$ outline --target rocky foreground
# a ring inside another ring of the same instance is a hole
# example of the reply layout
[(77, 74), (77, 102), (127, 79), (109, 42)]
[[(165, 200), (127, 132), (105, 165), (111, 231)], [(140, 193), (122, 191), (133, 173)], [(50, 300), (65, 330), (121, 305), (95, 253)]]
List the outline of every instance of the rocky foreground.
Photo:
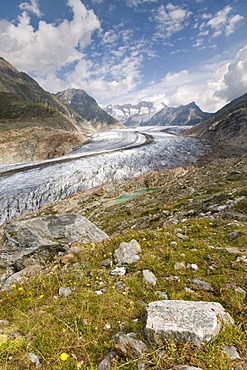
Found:
[(2, 231), (0, 314), (0, 368), (7, 369), (139, 369), (222, 370), (231, 369), (242, 370), (247, 368), (246, 304), (247, 222), (247, 156), (219, 159), (206, 165), (184, 167), (142, 175), (136, 179), (118, 182), (79, 193), (62, 201), (55, 202), (34, 213), (28, 214), (3, 226)]

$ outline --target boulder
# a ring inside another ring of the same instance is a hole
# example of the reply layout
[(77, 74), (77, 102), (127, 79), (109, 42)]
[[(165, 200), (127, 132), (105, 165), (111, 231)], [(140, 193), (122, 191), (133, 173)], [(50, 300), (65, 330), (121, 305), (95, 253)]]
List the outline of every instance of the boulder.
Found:
[(141, 341), (134, 338), (133, 339), (132, 333), (126, 334), (120, 332), (113, 336), (114, 343), (115, 349), (118, 354), (123, 357), (127, 357), (133, 359), (139, 358), (139, 357), (148, 352), (147, 346)]
[(157, 282), (157, 279), (155, 275), (149, 270), (144, 270), (142, 271), (143, 277), (143, 282), (147, 284), (155, 286)]
[(116, 262), (121, 265), (124, 264), (131, 264), (136, 262), (141, 258), (137, 255), (142, 252), (141, 251), (141, 247), (138, 242), (134, 239), (132, 239), (129, 243), (125, 242), (122, 242), (119, 247), (119, 248), (115, 250), (114, 255)]
[(74, 242), (85, 243), (93, 243), (102, 241), (108, 237), (105, 233), (84, 217), (74, 214), (60, 214), (43, 217), (39, 217), (22, 221), (13, 221), (7, 224), (4, 230), (2, 251), (0, 261), (0, 285), (2, 289), (8, 289), (14, 281), (21, 281), (23, 277), (30, 275), (34, 270), (31, 266), (39, 266), (40, 270), (44, 262), (48, 261), (60, 252), (65, 252), (69, 250), (69, 245)]
[(44, 217), (40, 217), (22, 221), (13, 221), (6, 225), (4, 232), (4, 241), (2, 249), (2, 257), (7, 259), (9, 262), (16, 263), (17, 259), (22, 266), (16, 266), (16, 272), (26, 267), (24, 262), (20, 263), (21, 259), (25, 259), (36, 252), (40, 254), (40, 259), (48, 259), (51, 255), (60, 251), (64, 252), (69, 248), (67, 243), (79, 242), (83, 243), (98, 242), (104, 240), (109, 236), (84, 217), (74, 214), (60, 214), (58, 215), (52, 215)]
[(22, 221), (11, 222), (5, 227), (4, 238), (3, 251), (10, 252), (24, 248), (34, 249), (41, 246), (72, 243), (78, 241), (83, 243), (98, 242), (107, 238), (107, 235), (84, 217), (76, 214), (61, 214), (59, 215), (52, 215), (44, 217), (40, 217)]
[(229, 314), (225, 312), (224, 308), (218, 302), (203, 302), (172, 300), (166, 300), (164, 301), (158, 301), (150, 303), (146, 308), (147, 316), (145, 331), (148, 341), (152, 344), (164, 344), (167, 340), (171, 340), (184, 343), (189, 342), (199, 346), (215, 337), (219, 332), (222, 324), (233, 324), (233, 320)]

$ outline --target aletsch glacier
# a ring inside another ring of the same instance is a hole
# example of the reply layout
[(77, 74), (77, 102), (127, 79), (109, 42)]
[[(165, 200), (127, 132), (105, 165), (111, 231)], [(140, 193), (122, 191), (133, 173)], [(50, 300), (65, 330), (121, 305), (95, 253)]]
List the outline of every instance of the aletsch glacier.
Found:
[(191, 164), (208, 151), (208, 147), (198, 140), (192, 138), (168, 134), (157, 128), (141, 128), (139, 132), (128, 130), (110, 131), (96, 134), (89, 143), (67, 156), (47, 161), (0, 167), (0, 206), (1, 211), (0, 220), (1, 224), (28, 211), (32, 211), (50, 202), (64, 198), (79, 191), (89, 189), (112, 181), (134, 177), (155, 170), (163, 170), (169, 168)]

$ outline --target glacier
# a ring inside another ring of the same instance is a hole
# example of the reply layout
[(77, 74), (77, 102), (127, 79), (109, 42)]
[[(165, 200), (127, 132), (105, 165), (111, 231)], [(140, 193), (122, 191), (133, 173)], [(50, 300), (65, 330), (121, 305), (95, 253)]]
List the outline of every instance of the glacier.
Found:
[(61, 199), (78, 192), (111, 182), (141, 175), (148, 172), (192, 164), (201, 156), (209, 151), (209, 147), (199, 140), (188, 137), (173, 135), (162, 131), (160, 127), (149, 127), (136, 130), (123, 130), (102, 132), (93, 135), (87, 143), (70, 154), (63, 157), (38, 162), (24, 163), (0, 167), (0, 224), (29, 211), (33, 211), (50, 202)]

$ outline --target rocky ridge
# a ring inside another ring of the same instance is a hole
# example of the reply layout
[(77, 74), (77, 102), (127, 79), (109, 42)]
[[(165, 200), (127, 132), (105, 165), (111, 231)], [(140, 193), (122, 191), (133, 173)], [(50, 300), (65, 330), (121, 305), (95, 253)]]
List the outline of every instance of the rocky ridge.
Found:
[(119, 127), (121, 126), (117, 119), (114, 118), (108, 114), (102, 109), (99, 106), (96, 101), (83, 90), (79, 89), (69, 89), (56, 93), (55, 95), (58, 99), (76, 112), (87, 121), (91, 124), (97, 129), (107, 129)]
[(211, 143), (216, 147), (223, 146), (228, 147), (229, 152), (233, 147), (236, 152), (236, 149), (246, 151), (247, 147), (247, 94), (244, 95), (234, 100), (215, 113), (215, 115), (210, 119), (189, 130), (187, 133), (188, 135), (201, 138)]
[(163, 103), (157, 104), (150, 102), (143, 101), (135, 105), (129, 104), (112, 106), (112, 105), (107, 106), (105, 110), (117, 118), (127, 126), (193, 126), (207, 119), (212, 116), (212, 114), (204, 112), (193, 102), (189, 104), (185, 105), (181, 105), (178, 107), (169, 107)]

